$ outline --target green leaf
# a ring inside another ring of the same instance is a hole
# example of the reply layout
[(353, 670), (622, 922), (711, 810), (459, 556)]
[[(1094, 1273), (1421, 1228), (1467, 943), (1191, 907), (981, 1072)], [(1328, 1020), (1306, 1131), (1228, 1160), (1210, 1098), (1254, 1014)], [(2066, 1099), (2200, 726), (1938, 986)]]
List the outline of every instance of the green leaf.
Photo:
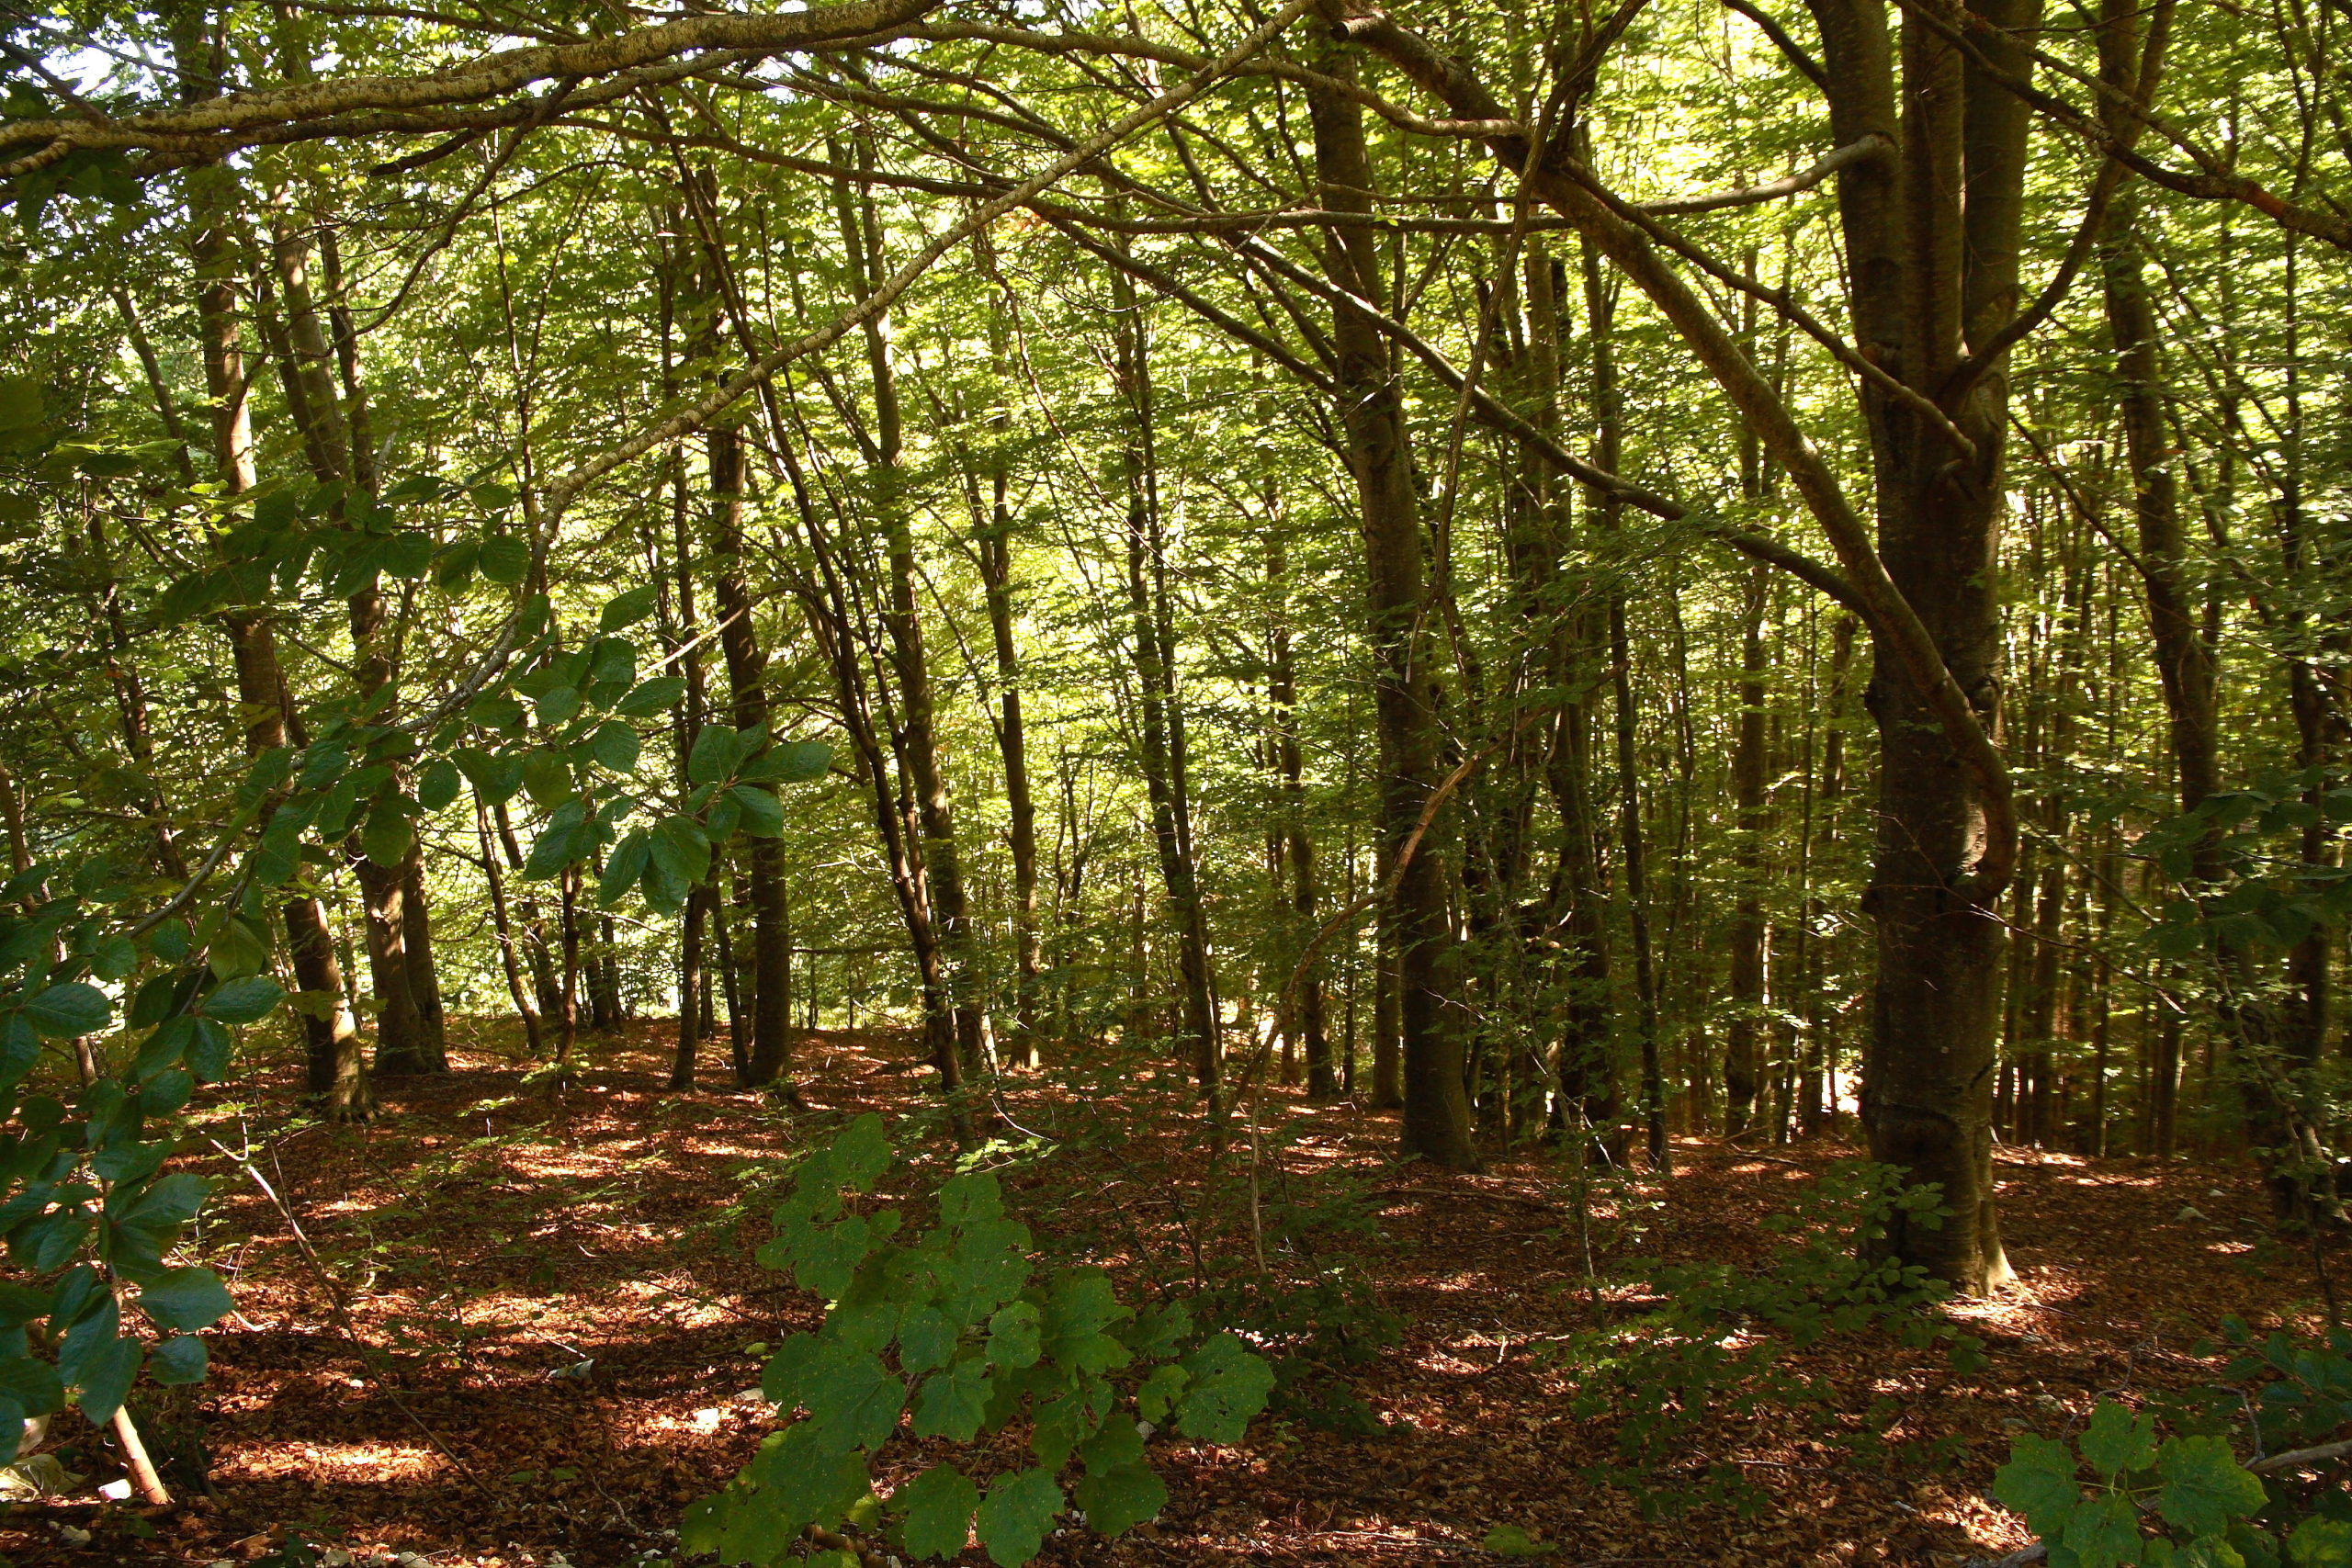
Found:
[(585, 700), (576, 687), (566, 684), (554, 687), (540, 696), (536, 703), (536, 716), (539, 724), (552, 728), (566, 724), (582, 711)]
[(899, 1529), (899, 1539), (910, 1554), (919, 1558), (948, 1558), (964, 1550), (980, 1495), (976, 1485), (953, 1465), (942, 1464), (930, 1469), (893, 1493), (890, 1503), (906, 1516)]
[(1534, 1539), (1522, 1527), (1504, 1522), (1490, 1529), (1481, 1542), (1487, 1551), (1504, 1557), (1533, 1557), (1547, 1554), (1556, 1550), (1555, 1545)]
[(2233, 1521), (2259, 1512), (2267, 1497), (2261, 1480), (2239, 1465), (2224, 1439), (2217, 1436), (2191, 1436), (2168, 1438), (2155, 1454), (2155, 1468), (2163, 1482), (2154, 1496), (2157, 1510), (2167, 1522), (2195, 1536), (2222, 1535)]
[(123, 979), (136, 969), (139, 959), (137, 945), (129, 937), (118, 934), (106, 938), (97, 944), (92, 958), (92, 972), (96, 978), (109, 982)]
[(988, 1358), (992, 1365), (1001, 1368), (1022, 1369), (1035, 1364), (1040, 1357), (1039, 1308), (1031, 1303), (1023, 1301), (1009, 1304), (993, 1314), (989, 1321)]
[(922, 1386), (912, 1424), (916, 1436), (944, 1436), (958, 1442), (969, 1442), (982, 1425), (991, 1390), (985, 1360), (973, 1355), (926, 1379)]
[(1178, 1404), (1178, 1427), (1186, 1436), (1209, 1442), (1228, 1444), (1239, 1442), (1250, 1420), (1263, 1409), (1274, 1384), (1273, 1371), (1265, 1360), (1250, 1351), (1229, 1331), (1217, 1335), (1183, 1359), (1193, 1381)]
[(0, 1356), (0, 1398), (13, 1403), (27, 1415), (48, 1414), (61, 1409), (65, 1402), (62, 1382), (52, 1365), (35, 1358), (21, 1356)]
[(1035, 1556), (1048, 1529), (1063, 1506), (1064, 1496), (1051, 1473), (1041, 1468), (1032, 1468), (996, 1481), (978, 1507), (977, 1520), (979, 1539), (999, 1568), (1019, 1568)]
[(696, 785), (715, 783), (729, 774), (739, 758), (737, 732), (724, 726), (706, 725), (697, 735), (687, 758), (689, 781)]
[(904, 1384), (873, 1354), (834, 1345), (813, 1364), (802, 1385), (801, 1401), (812, 1414), (813, 1438), (831, 1448), (877, 1448), (895, 1427), (905, 1399)]
[(2138, 1509), (2130, 1496), (2118, 1492), (2093, 1497), (2077, 1506), (2066, 1524), (2060, 1542), (2075, 1556), (2079, 1568), (2120, 1568), (2140, 1562), (2141, 1538)]
[(499, 535), (483, 539), (478, 559), (481, 574), (491, 581), (505, 585), (519, 584), (528, 575), (531, 557), (528, 546), (522, 540), (510, 536)]
[(522, 783), (533, 801), (543, 807), (557, 806), (571, 799), (575, 792), (570, 762), (561, 752), (539, 750), (529, 753), (522, 762)]
[(773, 1529), (780, 1526), (787, 1540), (808, 1524), (835, 1529), (854, 1505), (872, 1489), (862, 1454), (831, 1441), (816, 1422), (802, 1422), (765, 1442), (747, 1472), (759, 1488), (752, 1506)]
[(105, 994), (93, 986), (80, 982), (64, 982), (48, 987), (21, 1003), (21, 1014), (38, 1033), (51, 1038), (66, 1038), (103, 1032), (111, 1017), (111, 1007)]
[(243, 1025), (254, 1022), (270, 1013), (286, 993), (277, 982), (266, 976), (252, 975), (225, 981), (216, 987), (200, 1004), (203, 1016), (224, 1025)]
[(207, 1375), (209, 1357), (205, 1343), (196, 1337), (182, 1335), (162, 1341), (152, 1353), (149, 1364), (150, 1373), (157, 1383), (167, 1387), (201, 1383)]
[(2111, 1400), (2103, 1400), (2095, 1410), (2077, 1445), (2084, 1460), (2102, 1480), (2110, 1481), (2119, 1474), (2148, 1468), (2154, 1457), (2154, 1424), (2153, 1416), (2134, 1416), (2128, 1408)]
[(2289, 1538), (2288, 1544), (2291, 1561), (2301, 1568), (2352, 1568), (2352, 1521), (2313, 1514), (2300, 1521)]
[(683, 677), (669, 676), (650, 679), (635, 687), (616, 706), (615, 712), (628, 717), (649, 717), (662, 713), (673, 705), (684, 692), (687, 684)]
[(1098, 1471), (1091, 1469), (1075, 1484), (1073, 1495), (1076, 1504), (1085, 1514), (1088, 1527), (1106, 1536), (1115, 1536), (1157, 1516), (1169, 1498), (1166, 1486), (1148, 1466), (1136, 1461)]
[(960, 1337), (958, 1326), (935, 1307), (926, 1303), (907, 1310), (899, 1331), (899, 1362), (903, 1371), (916, 1376), (949, 1364)]
[(599, 880), (597, 897), (599, 905), (606, 909), (616, 907), (643, 874), (650, 859), (650, 839), (647, 829), (631, 829), (616, 845), (608, 856)]
[(747, 835), (756, 838), (775, 838), (783, 832), (784, 816), (781, 804), (772, 792), (761, 786), (750, 784), (737, 784), (729, 791), (728, 797), (736, 803), (741, 813), (741, 829)]
[(61, 1354), (60, 1371), (66, 1384), (80, 1390), (75, 1402), (94, 1426), (108, 1424), (129, 1391), (143, 1358), (142, 1347), (137, 1339), (116, 1337), (112, 1322), (107, 1322), (102, 1337), (94, 1336), (78, 1356), (70, 1354), (74, 1348), (69, 1342), (68, 1354)]
[(438, 811), (451, 804), (458, 793), (460, 777), (458, 768), (449, 759), (435, 759), (424, 769), (418, 777), (417, 796), (419, 805), (427, 811)]
[(2057, 1537), (2080, 1499), (2075, 1456), (2064, 1445), (2028, 1433), (2013, 1446), (2011, 1459), (1997, 1471), (1992, 1487), (1993, 1498), (2023, 1516), (2037, 1535), (2048, 1540)]
[(175, 1268), (143, 1288), (138, 1303), (148, 1316), (164, 1327), (191, 1332), (212, 1325), (233, 1308), (233, 1301), (218, 1275), (204, 1267)]
[(748, 780), (783, 784), (804, 783), (822, 777), (830, 765), (831, 751), (830, 746), (820, 740), (784, 743), (769, 750), (743, 769), (741, 776)]
[(597, 761), (615, 773), (627, 773), (636, 769), (640, 754), (640, 739), (633, 727), (617, 719), (606, 721), (598, 728), (588, 742), (590, 752)]
[(397, 869), (402, 864), (413, 840), (413, 833), (408, 819), (388, 798), (371, 812), (359, 836), (360, 848), (368, 861), (384, 869)]
[(601, 612), (599, 623), (600, 633), (613, 633), (641, 621), (655, 609), (659, 585), (648, 583), (620, 594), (606, 604)]

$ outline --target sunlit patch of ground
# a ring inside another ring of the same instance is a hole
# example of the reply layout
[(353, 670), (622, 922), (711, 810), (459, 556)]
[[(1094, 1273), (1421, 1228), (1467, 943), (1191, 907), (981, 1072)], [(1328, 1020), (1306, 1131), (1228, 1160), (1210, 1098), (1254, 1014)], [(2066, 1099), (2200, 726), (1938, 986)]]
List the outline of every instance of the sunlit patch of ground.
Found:
[[(1670, 1180), (1510, 1155), (1472, 1179), (1392, 1164), (1393, 1120), (1269, 1086), (1260, 1100), (1261, 1187), (1270, 1200), (1335, 1202), (1368, 1230), (1325, 1239), (1408, 1325), (1405, 1341), (1355, 1374), (1376, 1430), (1334, 1434), (1278, 1413), (1235, 1448), (1155, 1445), (1173, 1496), (1161, 1520), (1110, 1545), (1073, 1530), (1046, 1543), (1048, 1568), (1205, 1568), (1209, 1563), (1403, 1564), (1491, 1561), (1477, 1544), (1503, 1521), (1555, 1548), (1551, 1563), (1702, 1563), (1738, 1568), (1951, 1563), (2024, 1544), (2022, 1527), (1982, 1494), (2018, 1433), (2064, 1431), (2105, 1388), (2176, 1386), (2211, 1375), (2191, 1348), (2227, 1313), (2266, 1328), (2317, 1293), (2304, 1253), (2265, 1239), (2258, 1188), (2225, 1167), (2001, 1150), (2003, 1225), (2020, 1281), (1996, 1297), (1942, 1309), (1984, 1345), (1989, 1367), (1973, 1375), (1886, 1340), (1826, 1340), (1794, 1364), (1836, 1391), (1823, 1412), (1733, 1414), (1654, 1488), (1666, 1495), (1706, 1464), (1736, 1466), (1758, 1489), (1761, 1509), (1645, 1517), (1640, 1497), (1587, 1477), (1612, 1458), (1611, 1427), (1569, 1410), (1589, 1380), (1560, 1347), (1659, 1305), (1628, 1259), (1750, 1264), (1775, 1242), (1758, 1224), (1849, 1147), (1736, 1148), (1679, 1136)], [(473, 1028), (452, 1078), (386, 1083), (387, 1113), (369, 1128), (290, 1127), (271, 1119), (293, 1096), (286, 1076), (229, 1086), (208, 1127), (231, 1148), (247, 1147), (315, 1248), (315, 1266), (276, 1204), (227, 1164), (203, 1255), (234, 1278), (240, 1315), (212, 1336), (216, 1375), (179, 1422), (210, 1447), (220, 1503), (156, 1516), (152, 1541), (101, 1529), (87, 1551), (66, 1551), (38, 1514), (0, 1520), (0, 1547), (17, 1564), (210, 1563), (268, 1525), (303, 1524), (344, 1543), (426, 1551), (437, 1568), (521, 1568), (560, 1550), (577, 1568), (613, 1568), (669, 1546), (662, 1531), (745, 1461), (773, 1420), (756, 1389), (763, 1347), (817, 1322), (818, 1304), (752, 1265), (784, 1154), (862, 1110), (926, 1107), (912, 1041), (891, 1033), (826, 1032), (803, 1046), (804, 1112), (725, 1091), (724, 1041), (706, 1055), (701, 1089), (666, 1094), (671, 1032), (666, 1022), (583, 1044), (580, 1081), (559, 1097), (526, 1080), (508, 1024)], [(1227, 1145), (1222, 1201), (1203, 1203), (1207, 1147), (1182, 1074), (1147, 1063), (1102, 1075), (1115, 1095), (1077, 1097), (1053, 1069), (1010, 1076), (1001, 1091), (1013, 1120), (1065, 1145), (1046, 1168), (1009, 1173), (1015, 1206), (1058, 1247), (1112, 1267), (1134, 1293), (1147, 1276), (1182, 1290), (1196, 1264), (1231, 1275), (1251, 1253), (1240, 1189), (1247, 1137)], [(947, 1450), (901, 1438), (881, 1455), (883, 1483), (901, 1483)], [(982, 1444), (980, 1472), (1025, 1463), (1018, 1434)], [(949, 1168), (941, 1149), (892, 1179), (928, 1186)], [(1870, 1433), (1911, 1449), (1883, 1461), (1853, 1444)], [(49, 1511), (88, 1525), (87, 1501)]]

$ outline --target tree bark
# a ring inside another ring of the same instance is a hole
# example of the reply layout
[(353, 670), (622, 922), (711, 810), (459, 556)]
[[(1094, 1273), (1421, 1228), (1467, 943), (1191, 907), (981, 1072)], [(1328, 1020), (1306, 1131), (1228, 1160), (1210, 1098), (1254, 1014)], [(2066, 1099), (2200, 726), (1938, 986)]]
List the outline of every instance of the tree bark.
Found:
[[(1408, 851), (1438, 784), (1438, 737), (1426, 659), (1426, 603), (1422, 539), (1403, 412), (1385, 339), (1363, 311), (1339, 304), (1332, 314), (1342, 413), (1365, 543), (1368, 634), (1374, 665), (1374, 700), (1382, 751), (1381, 822), (1396, 871), (1388, 905), (1395, 942), (1403, 1107), (1400, 1151), (1456, 1170), (1478, 1168), (1464, 1081), (1464, 1042), (1453, 1007), (1452, 934), (1446, 910), (1444, 856), (1437, 823)], [(1359, 105), (1327, 88), (1309, 89), (1317, 184), (1326, 209), (1369, 213), (1373, 186)], [(1375, 239), (1368, 228), (1330, 230), (1323, 241), (1324, 265), (1333, 283), (1360, 299), (1385, 299)], [(1334, 52), (1323, 62), (1328, 72), (1353, 73), (1352, 59)]]

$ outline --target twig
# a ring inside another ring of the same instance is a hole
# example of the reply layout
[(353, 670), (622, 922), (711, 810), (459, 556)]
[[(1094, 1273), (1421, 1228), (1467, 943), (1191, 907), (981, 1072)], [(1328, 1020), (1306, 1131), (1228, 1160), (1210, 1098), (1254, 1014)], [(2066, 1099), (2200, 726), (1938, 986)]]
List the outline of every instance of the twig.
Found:
[(339, 1286), (332, 1279), (288, 1203), (247, 1156), (233, 1152), (215, 1138), (206, 1140), (228, 1160), (245, 1172), (287, 1222), (302, 1257), (328, 1298), (337, 1326), (357, 1354), (362, 1367), (395, 1406), (463, 1479), (493, 1505), (503, 1508), (504, 1501), (463, 1463), (439, 1437), (419, 1417), (389, 1382), (376, 1375), (373, 1353), (354, 1325)]

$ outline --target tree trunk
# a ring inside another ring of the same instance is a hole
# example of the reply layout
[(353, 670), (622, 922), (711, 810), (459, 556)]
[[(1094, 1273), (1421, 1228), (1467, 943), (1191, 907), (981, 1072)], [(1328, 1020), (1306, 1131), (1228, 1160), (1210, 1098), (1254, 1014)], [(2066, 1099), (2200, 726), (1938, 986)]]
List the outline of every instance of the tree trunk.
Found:
[[(742, 566), (745, 466), (741, 434), (730, 426), (708, 432), (710, 574), (720, 624), (719, 641), (728, 670), (734, 727), (741, 731), (765, 730), (770, 719), (764, 659), (752, 621), (753, 604)], [(775, 1087), (788, 1098), (793, 1092), (789, 1078), (791, 1010), (790, 932), (781, 839), (752, 838), (741, 857), (752, 909), (752, 1021), (746, 1062), (747, 1088)]]
[(1742, 615), (1742, 663), (1736, 744), (1731, 767), (1736, 818), (1733, 859), (1735, 906), (1729, 934), (1729, 982), (1724, 1069), (1725, 1095), (1724, 1134), (1736, 1138), (1750, 1130), (1761, 1082), (1760, 1043), (1764, 1032), (1765, 919), (1762, 903), (1763, 842), (1770, 823), (1766, 809), (1765, 670), (1762, 624), (1770, 590), (1769, 569), (1759, 563), (1750, 570)]
[[(250, 411), (250, 388), (237, 320), (236, 175), (224, 164), (189, 171), (189, 247), (196, 275), (198, 327), (210, 415), (212, 460), (217, 481), (231, 497), (246, 493), (256, 482)], [(307, 1091), (320, 1099), (331, 1121), (356, 1121), (373, 1116), (377, 1104), (324, 908), (315, 894), (299, 893), (281, 906), (292, 969), (306, 1005), (301, 1008)], [(220, 621), (231, 643), (248, 754), (256, 756), (288, 743), (294, 723), (270, 626), (257, 616), (229, 615)], [(222, 63), (219, 43), (207, 36), (203, 8), (189, 7), (174, 28), (173, 45), (185, 101), (198, 102), (220, 95)]]
[[(1402, 407), (1385, 341), (1364, 313), (1342, 303), (1334, 308), (1333, 334), (1344, 424), (1365, 540), (1368, 626), (1382, 758), (1380, 821), (1396, 869), (1389, 901), (1394, 931), (1403, 1101), (1401, 1152), (1457, 1170), (1478, 1168), (1464, 1082), (1464, 1043), (1453, 1007), (1452, 942), (1439, 824), (1421, 833), (1423, 813), (1438, 807), (1438, 736), (1427, 667), (1422, 540)], [(1332, 211), (1370, 212), (1373, 186), (1358, 104), (1329, 89), (1311, 88), (1309, 92), (1319, 198)], [(1374, 235), (1366, 228), (1331, 230), (1323, 239), (1324, 265), (1334, 285), (1366, 301), (1385, 299)], [(1322, 62), (1329, 72), (1353, 73), (1352, 58), (1332, 52)]]

